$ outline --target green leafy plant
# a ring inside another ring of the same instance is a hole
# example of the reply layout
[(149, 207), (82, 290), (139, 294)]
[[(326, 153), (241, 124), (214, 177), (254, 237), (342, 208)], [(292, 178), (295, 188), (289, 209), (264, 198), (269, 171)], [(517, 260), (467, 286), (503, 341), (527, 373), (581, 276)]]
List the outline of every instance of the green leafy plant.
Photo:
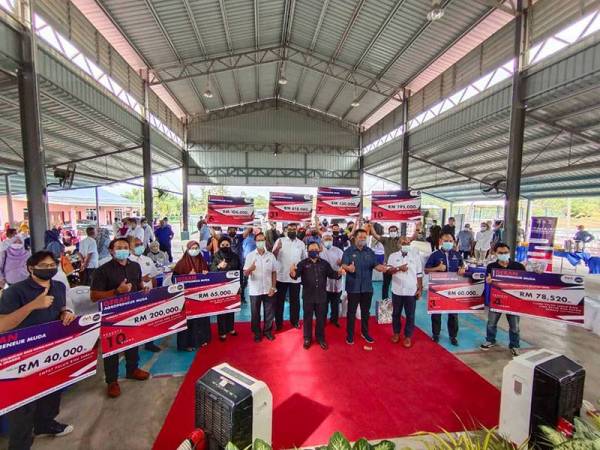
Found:
[[(332, 436), (326, 446), (319, 447), (315, 450), (394, 450), (396, 445), (392, 442), (387, 440), (383, 440), (375, 444), (371, 444), (364, 438), (360, 439), (353, 444), (340, 432), (336, 432)], [(226, 445), (225, 450), (271, 450), (271, 446), (265, 442), (257, 438), (254, 443), (244, 449), (240, 449), (231, 442)]]
[(540, 430), (543, 437), (543, 441), (556, 449), (567, 450), (589, 450), (600, 450), (600, 418), (596, 417), (590, 424), (576, 417), (574, 420), (575, 431), (572, 438), (568, 438), (558, 431), (551, 427), (545, 426), (540, 426)]
[[(507, 441), (498, 433), (497, 428), (484, 428), (479, 431), (468, 431), (465, 427), (464, 431), (453, 433), (443, 430), (441, 434), (431, 433), (419, 433), (416, 435), (429, 438), (423, 441), (424, 447), (428, 450), (453, 450), (457, 449), (466, 450), (515, 450), (513, 444)], [(528, 445), (524, 444), (518, 449), (526, 449)]]

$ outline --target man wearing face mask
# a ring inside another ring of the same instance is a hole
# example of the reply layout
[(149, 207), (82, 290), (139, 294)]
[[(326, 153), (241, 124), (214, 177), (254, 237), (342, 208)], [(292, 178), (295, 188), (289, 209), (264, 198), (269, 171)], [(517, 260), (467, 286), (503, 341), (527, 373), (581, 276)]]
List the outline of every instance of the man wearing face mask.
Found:
[(423, 287), (422, 283), (423, 271), (421, 258), (418, 252), (411, 251), (410, 240), (404, 236), (400, 238), (400, 251), (392, 253), (388, 259), (388, 264), (391, 268), (387, 271), (392, 275), (392, 298), (393, 306), (392, 319), (393, 333), (392, 342), (397, 344), (400, 340), (401, 324), (400, 317), (404, 309), (406, 319), (404, 334), (403, 346), (409, 349), (412, 345), (412, 337), (414, 329), (416, 302), (420, 299)]
[[(122, 294), (148, 289), (143, 283), (142, 270), (138, 263), (130, 260), (130, 248), (128, 240), (123, 238), (118, 238), (110, 242), (109, 249), (113, 259), (98, 268), (93, 275), (90, 291), (91, 301), (96, 302)], [(107, 393), (109, 397), (114, 398), (120, 396), (121, 392), (118, 380), (119, 355), (115, 354), (104, 359), (105, 380), (107, 384)], [(148, 379), (149, 373), (138, 368), (139, 355), (138, 348), (135, 347), (125, 351), (126, 369), (126, 378), (142, 381)], [(143, 242), (140, 238), (138, 242)]]
[(290, 277), (296, 280), (301, 277), (301, 281), (303, 288), (303, 322), (304, 348), (307, 349), (311, 346), (313, 333), (312, 328), (313, 315), (316, 315), (316, 326), (315, 333), (316, 339), (322, 349), (327, 351), (328, 345), (325, 340), (325, 326), (327, 314), (327, 294), (326, 289), (328, 278), (335, 279), (339, 279), (344, 273), (343, 269), (335, 271), (328, 262), (319, 257), (320, 247), (315, 241), (308, 245), (308, 258), (304, 259), (297, 264), (293, 264), (290, 269)]
[[(400, 239), (397, 225), (390, 225), (388, 229), (388, 236), (382, 236), (377, 233), (375, 223), (371, 228), (371, 235), (384, 246), (384, 264), (387, 264), (391, 254), (397, 252), (399, 248)], [(384, 272), (383, 276), (382, 293), (382, 299), (389, 299), (389, 290), (392, 279), (392, 274), (388, 272)]]
[(342, 268), (346, 273), (346, 291), (348, 294), (347, 337), (346, 342), (351, 346), (354, 342), (354, 336), (355, 318), (357, 309), (360, 305), (361, 317), (361, 337), (369, 344), (373, 343), (374, 339), (369, 335), (368, 324), (373, 291), (372, 276), (373, 269), (384, 273), (388, 267), (382, 264), (378, 264), (376, 255), (367, 245), (367, 232), (363, 229), (357, 229), (355, 235), (355, 243), (348, 248), (344, 253), (342, 259)]
[(79, 252), (82, 256), (81, 271), (82, 269), (81, 278), (82, 285), (90, 286), (92, 276), (99, 264), (98, 259), (99, 261), (97, 243), (95, 238), (96, 236), (96, 231), (95, 227), (86, 227), (86, 238), (82, 239), (79, 245)]
[(297, 264), (302, 260), (306, 258), (306, 247), (302, 241), (297, 237), (297, 228), (296, 224), (289, 224), (287, 230), (287, 236), (282, 237), (277, 240), (273, 249), (273, 253), (276, 257), (278, 262), (277, 287), (277, 301), (275, 307), (275, 316), (276, 328), (279, 332), (283, 326), (283, 314), (286, 295), (289, 290), (290, 314), (290, 321), (293, 328), (299, 328), (300, 302), (299, 304), (300, 280), (291, 278), (289, 272), (292, 265)]
[[(51, 252), (41, 251), (32, 255), (27, 261), (26, 265), (30, 275), (27, 279), (13, 284), (4, 291), (0, 303), (0, 333), (59, 320), (66, 326), (75, 319), (75, 315), (66, 308), (66, 289), (62, 283), (52, 280), (58, 270), (58, 265)], [(60, 437), (73, 432), (73, 426), (60, 423), (54, 419), (59, 415), (61, 396), (60, 390), (14, 410), (7, 414), (9, 426), (8, 450), (29, 450), (35, 437), (48, 436)]]
[[(327, 302), (330, 312), (330, 323), (339, 328), (339, 308), (342, 289), (342, 280), (340, 279), (331, 278), (327, 280), (327, 285), (326, 289), (327, 293)], [(329, 263), (331, 267), (334, 271), (338, 271), (341, 267), (343, 252), (342, 250), (334, 245), (333, 237), (331, 233), (325, 233), (323, 236), (323, 249), (320, 254), (321, 258)]]
[[(487, 265), (486, 272), (486, 282), (489, 284), (492, 280), (492, 271), (495, 269), (502, 269), (523, 271), (527, 269), (520, 263), (510, 259), (510, 249), (508, 245), (504, 243), (498, 243), (495, 248), (495, 253), (498, 260)], [(520, 341), (519, 316), (510, 314), (506, 314), (507, 321), (509, 325), (509, 348), (513, 357), (519, 356)], [(485, 351), (496, 346), (497, 325), (502, 313), (493, 311), (489, 308), (486, 335), (486, 341), (479, 348)]]
[(129, 230), (126, 236), (127, 237), (131, 237), (139, 239), (143, 242), (144, 242), (144, 230), (139, 224), (139, 220), (135, 218), (130, 218), (129, 223)]
[(480, 231), (476, 232), (474, 250), (476, 261), (483, 261), (485, 260), (490, 249), (493, 236), (493, 231), (489, 230), (489, 226), (486, 222), (482, 222), (480, 227)]
[(333, 246), (338, 248), (343, 251), (349, 244), (349, 239), (347, 235), (344, 231), (340, 230), (340, 225), (336, 223), (331, 226), (332, 232)]
[[(441, 248), (431, 254), (425, 266), (425, 273), (440, 272), (456, 272), (461, 276), (465, 274), (464, 261), (462, 256), (458, 251), (454, 250), (454, 239), (452, 235), (448, 234), (442, 234), (439, 244)], [(449, 313), (447, 326), (450, 339), (452, 345), (458, 346), (457, 336), (459, 328), (458, 314)], [(441, 332), (441, 314), (431, 314), (432, 330), (432, 340), (437, 343)]]

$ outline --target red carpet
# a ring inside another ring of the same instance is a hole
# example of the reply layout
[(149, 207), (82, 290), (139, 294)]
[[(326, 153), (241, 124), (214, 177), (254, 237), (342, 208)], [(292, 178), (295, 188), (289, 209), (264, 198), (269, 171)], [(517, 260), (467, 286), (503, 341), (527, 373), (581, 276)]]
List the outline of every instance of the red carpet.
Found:
[(238, 337), (231, 337), (224, 343), (217, 341), (200, 350), (185, 379), (154, 445), (154, 450), (174, 450), (194, 427), (194, 382), (211, 366), (225, 362), (267, 383), (273, 395), (274, 406), (273, 423), (273, 449), (280, 449), (323, 444), (336, 431), (342, 431), (351, 441), (359, 438), (378, 439), (404, 436), (419, 431), (462, 430), (461, 420), (476, 429), (480, 425), (490, 427), (497, 424), (500, 398), (499, 391), (467, 366), (417, 329), (414, 338), (415, 347), (408, 349), (390, 342), (391, 325), (378, 325), (373, 320), (370, 330), (376, 341), (372, 351), (364, 351), (362, 339), (358, 338), (353, 346), (346, 345), (344, 331), (328, 325), (326, 332), (330, 347), (327, 352), (314, 345), (308, 350), (302, 349), (302, 330), (286, 329), (272, 342), (253, 343), (248, 324), (237, 324)]

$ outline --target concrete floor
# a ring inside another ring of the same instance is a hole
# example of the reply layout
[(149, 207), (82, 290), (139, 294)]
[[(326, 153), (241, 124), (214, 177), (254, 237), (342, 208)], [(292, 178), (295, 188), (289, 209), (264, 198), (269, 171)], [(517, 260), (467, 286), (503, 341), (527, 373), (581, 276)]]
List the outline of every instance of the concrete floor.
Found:
[[(75, 431), (66, 437), (53, 439), (45, 438), (35, 441), (33, 448), (37, 450), (141, 450), (150, 449), (184, 377), (157, 377), (144, 382), (122, 381), (122, 396), (114, 401), (105, 397), (105, 387), (101, 373), (74, 386), (64, 394), (60, 420), (75, 425)], [(594, 402), (600, 399), (600, 359), (597, 352), (600, 347), (600, 337), (580, 328), (537, 319), (523, 318), (521, 322), (521, 336), (536, 348), (544, 347), (565, 354), (585, 366), (587, 374), (584, 398)], [(503, 368), (510, 359), (508, 348), (498, 347), (485, 353), (480, 351), (460, 352), (455, 355), (493, 384), (500, 387)], [(398, 448), (424, 448), (420, 438), (403, 438), (397, 440)], [(6, 438), (0, 438), (0, 449), (6, 449)], [(500, 326), (505, 329), (505, 320), (501, 318)]]

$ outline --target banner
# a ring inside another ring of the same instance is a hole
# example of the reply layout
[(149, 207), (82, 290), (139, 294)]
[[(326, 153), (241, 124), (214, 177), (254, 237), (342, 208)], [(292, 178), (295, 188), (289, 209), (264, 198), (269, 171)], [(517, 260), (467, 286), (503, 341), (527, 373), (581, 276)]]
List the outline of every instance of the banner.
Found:
[(268, 218), (272, 221), (298, 222), (311, 221), (312, 213), (313, 204), (311, 195), (281, 193), (271, 192), (269, 198)]
[(208, 195), (208, 200), (207, 224), (212, 225), (239, 226), (252, 226), (254, 221), (254, 200), (250, 198), (225, 196)]
[(490, 292), (490, 308), (494, 311), (526, 316), (550, 319), (572, 324), (583, 324), (584, 316), (584, 289), (582, 276), (547, 273), (540, 274), (531, 272), (507, 270), (493, 270)]
[(527, 255), (528, 262), (533, 262), (539, 264), (541, 269), (545, 271), (551, 271), (553, 254), (554, 242), (557, 221), (557, 217), (531, 217), (531, 226), (528, 244), (529, 245)]
[(187, 319), (191, 319), (241, 311), (241, 300), (239, 292), (240, 288), (240, 271), (229, 271), (227, 272), (212, 272), (205, 274), (179, 275), (174, 277), (175, 283), (182, 283), (185, 287), (184, 293), (186, 302), (185, 307), (186, 315)]
[(56, 321), (15, 330), (0, 334), (0, 406), (0, 416), (8, 412), (95, 374), (97, 365), (98, 347), (97, 343), (100, 335), (100, 313), (78, 316), (69, 326), (64, 326), (60, 321)]
[(420, 191), (407, 191), (398, 190), (394, 191), (372, 191), (371, 219), (375, 221), (395, 221), (393, 222), (421, 220), (421, 195)]
[(187, 329), (187, 323), (184, 308), (185, 299), (183, 293), (183, 284), (174, 284), (172, 285), (152, 289), (147, 293), (141, 291), (119, 295), (101, 302), (102, 322), (101, 334), (102, 354), (104, 358), (158, 338), (176, 333)]
[(462, 276), (455, 272), (434, 272), (429, 274), (428, 299), (428, 314), (443, 313), (474, 313), (480, 311), (484, 308), (485, 270), (483, 267), (482, 270), (478, 270), (467, 272)]
[(328, 188), (318, 188), (317, 197), (316, 212), (318, 216), (323, 216), (338, 217), (342, 218), (347, 217), (357, 217), (360, 213), (360, 189)]

